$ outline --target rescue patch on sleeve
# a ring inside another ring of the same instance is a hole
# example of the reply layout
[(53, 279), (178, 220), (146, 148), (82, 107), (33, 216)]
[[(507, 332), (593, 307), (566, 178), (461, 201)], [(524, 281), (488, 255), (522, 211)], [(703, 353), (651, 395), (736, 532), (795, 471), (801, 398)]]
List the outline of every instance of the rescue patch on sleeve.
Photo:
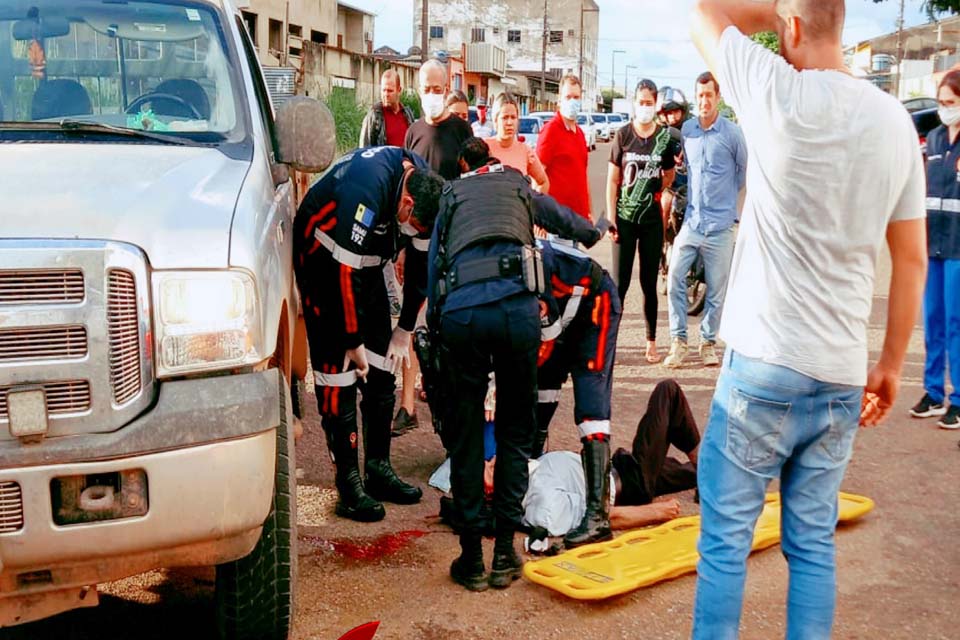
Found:
[(360, 203), (357, 208), (355, 215), (355, 221), (359, 222), (364, 227), (368, 229), (372, 227), (376, 217), (376, 212), (368, 208), (364, 204)]

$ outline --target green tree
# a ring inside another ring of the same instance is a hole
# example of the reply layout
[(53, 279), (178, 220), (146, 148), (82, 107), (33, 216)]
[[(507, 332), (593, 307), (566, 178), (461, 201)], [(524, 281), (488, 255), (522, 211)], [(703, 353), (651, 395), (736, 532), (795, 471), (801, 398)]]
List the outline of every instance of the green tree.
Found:
[(775, 53), (779, 53), (780, 45), (777, 34), (773, 32), (760, 32), (751, 36), (752, 40), (762, 45)]
[(616, 90), (605, 89), (601, 91), (601, 94), (605, 110), (610, 111), (612, 110), (612, 103), (613, 99), (623, 98), (624, 97), (623, 93)]
[[(932, 19), (936, 13), (960, 13), (960, 0), (923, 0), (922, 5)], [(887, 0), (872, 0), (876, 3), (883, 2)]]

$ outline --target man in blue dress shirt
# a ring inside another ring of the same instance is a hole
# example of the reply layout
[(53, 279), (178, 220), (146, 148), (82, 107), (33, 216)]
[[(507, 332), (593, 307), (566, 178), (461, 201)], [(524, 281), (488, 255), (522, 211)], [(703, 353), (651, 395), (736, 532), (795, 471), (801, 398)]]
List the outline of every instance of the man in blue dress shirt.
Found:
[(682, 128), (683, 147), (688, 176), (688, 204), (683, 225), (675, 240), (671, 257), (668, 289), (671, 348), (664, 365), (673, 368), (681, 366), (687, 353), (687, 294), (686, 276), (698, 254), (703, 257), (707, 289), (703, 318), (701, 322), (700, 355), (704, 366), (718, 366), (719, 362), (715, 346), (733, 253), (739, 192), (745, 186), (747, 159), (746, 143), (739, 126), (719, 114), (720, 94), (719, 84), (709, 71), (698, 77), (696, 92), (699, 117), (687, 121)]

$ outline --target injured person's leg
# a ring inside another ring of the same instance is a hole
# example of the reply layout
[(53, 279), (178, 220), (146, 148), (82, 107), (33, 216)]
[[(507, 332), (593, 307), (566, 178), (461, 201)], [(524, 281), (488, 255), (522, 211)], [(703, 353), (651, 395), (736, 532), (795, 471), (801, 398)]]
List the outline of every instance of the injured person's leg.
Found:
[[(645, 415), (640, 419), (631, 452), (620, 448), (614, 455), (612, 462), (620, 483), (616, 495), (616, 506), (630, 506), (649, 505), (658, 496), (696, 488), (696, 469), (695, 464), (700, 438), (700, 434), (685, 396), (678, 383), (668, 380), (659, 383), (652, 392)], [(689, 461), (682, 463), (666, 454), (671, 444), (687, 454)]]

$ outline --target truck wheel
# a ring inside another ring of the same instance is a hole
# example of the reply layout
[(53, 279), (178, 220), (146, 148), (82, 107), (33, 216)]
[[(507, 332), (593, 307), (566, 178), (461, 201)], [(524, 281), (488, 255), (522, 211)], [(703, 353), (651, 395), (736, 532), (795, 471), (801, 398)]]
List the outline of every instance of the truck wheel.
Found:
[(281, 373), (279, 380), (281, 421), (276, 433), (277, 450), (273, 500), (258, 543), (249, 555), (238, 560), (217, 566), (215, 594), (217, 624), (220, 637), (226, 640), (261, 639), (286, 640), (289, 636), (293, 615), (294, 595), (297, 574), (296, 489), (294, 438), (288, 418), (286, 381)]

